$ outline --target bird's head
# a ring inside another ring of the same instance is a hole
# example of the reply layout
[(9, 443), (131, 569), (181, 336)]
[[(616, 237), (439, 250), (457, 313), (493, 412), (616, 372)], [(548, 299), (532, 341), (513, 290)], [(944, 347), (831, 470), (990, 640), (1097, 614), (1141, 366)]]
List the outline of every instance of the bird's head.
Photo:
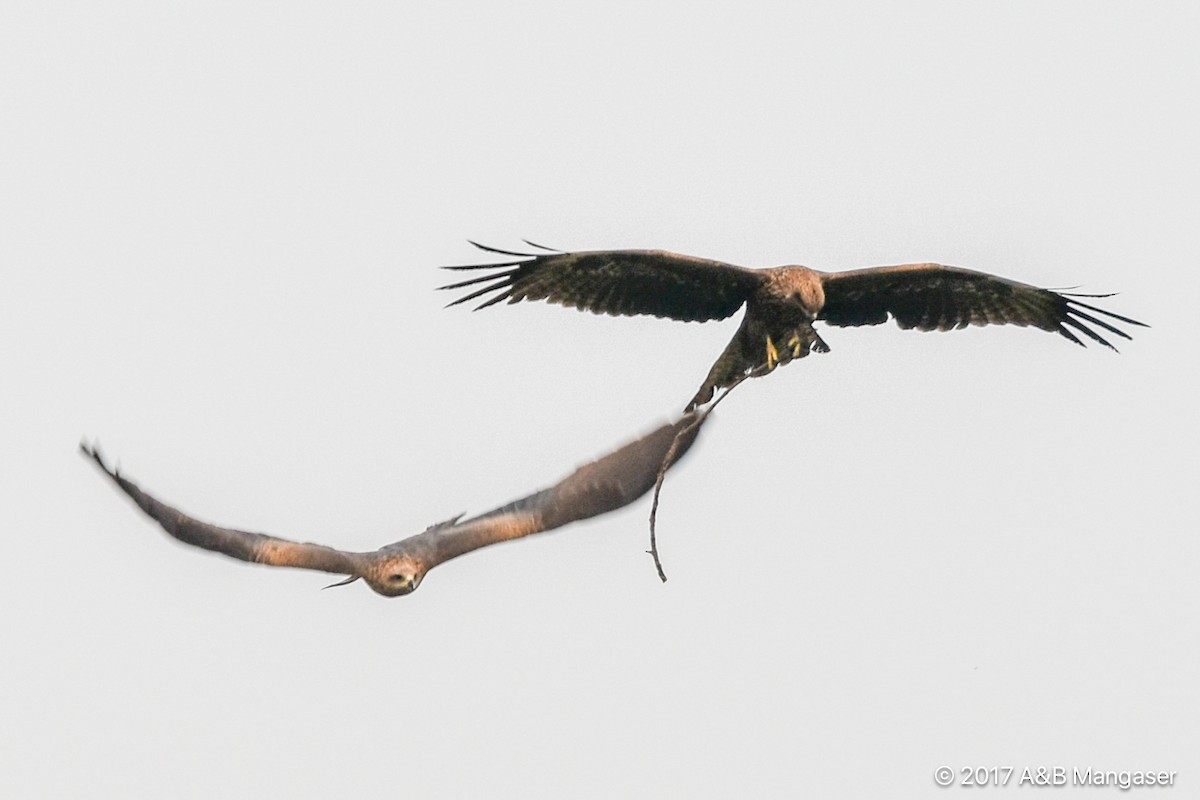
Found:
[(805, 267), (798, 266), (781, 267), (771, 271), (772, 290), (776, 296), (800, 306), (809, 314), (815, 316), (824, 304), (824, 289), (818, 273)]
[(401, 596), (415, 591), (421, 582), (427, 570), (423, 563), (407, 554), (399, 554), (381, 561), (373, 567), (362, 577), (374, 591), (385, 596)]

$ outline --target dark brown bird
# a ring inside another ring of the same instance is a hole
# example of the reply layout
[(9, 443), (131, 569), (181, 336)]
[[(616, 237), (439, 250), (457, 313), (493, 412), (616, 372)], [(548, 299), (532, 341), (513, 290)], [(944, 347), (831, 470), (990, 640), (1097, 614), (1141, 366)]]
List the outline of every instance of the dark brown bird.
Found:
[(830, 350), (812, 326), (819, 320), (835, 326), (877, 325), (893, 317), (901, 328), (926, 331), (960, 329), (969, 325), (1008, 324), (1035, 327), (1058, 334), (1083, 346), (1078, 334), (1116, 350), (1095, 328), (1126, 339), (1130, 336), (1100, 316), (1138, 327), (1145, 324), (1080, 301), (1111, 296), (1058, 292), (963, 268), (928, 263), (868, 268), (830, 274), (795, 265), (756, 270), (663, 251), (633, 250), (566, 253), (526, 243), (549, 252), (538, 254), (501, 250), (471, 243), (485, 251), (517, 257), (516, 261), (444, 267), (453, 270), (496, 270), (481, 276), (439, 287), (446, 290), (486, 284), (449, 304), (455, 305), (492, 293), (476, 310), (504, 301), (541, 300), (607, 315), (651, 315), (686, 321), (726, 319), (744, 305), (747, 309), (740, 326), (686, 409), (709, 402), (715, 389), (729, 386), (744, 376), (757, 377), (810, 352)]
[(542, 532), (626, 506), (652, 489), (677, 436), (676, 461), (693, 444), (703, 420), (688, 414), (674, 424), (668, 424), (598, 460), (580, 468), (560, 483), (470, 520), (459, 522), (459, 517), (429, 527), (426, 531), (368, 553), (347, 552), (316, 544), (301, 543), (268, 535), (218, 527), (192, 518), (153, 497), (106, 465), (98, 449), (81, 444), (81, 448), (138, 506), (173, 537), (185, 543), (248, 562), (321, 571), (349, 576), (339, 585), (362, 579), (377, 593), (391, 597), (414, 592), (428, 571), (448, 560), (485, 546)]

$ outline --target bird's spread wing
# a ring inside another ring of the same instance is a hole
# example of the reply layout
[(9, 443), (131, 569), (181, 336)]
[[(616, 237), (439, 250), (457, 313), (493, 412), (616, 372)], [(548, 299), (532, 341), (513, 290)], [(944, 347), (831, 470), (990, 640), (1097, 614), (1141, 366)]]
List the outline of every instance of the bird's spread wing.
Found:
[(1113, 348), (1095, 327), (1129, 340), (1129, 335), (1102, 317), (1131, 325), (1144, 326), (1141, 322), (1098, 308), (1079, 299), (1111, 296), (1061, 293), (966, 269), (932, 264), (916, 264), (821, 274), (826, 302), (817, 318), (838, 326), (876, 325), (886, 322), (890, 314), (902, 329), (914, 328), (925, 331), (963, 328), (969, 325), (1007, 324), (1031, 326), (1058, 333), (1078, 344), (1084, 344), (1075, 333), (1080, 333), (1100, 344)]
[[(96, 449), (82, 444), (81, 449), (147, 514), (175, 538), (187, 544), (248, 562), (316, 570), (365, 579), (377, 592), (389, 595), (410, 593), (428, 570), (451, 558), (487, 545), (544, 531), (623, 507), (649, 491), (676, 435), (682, 433), (675, 461), (689, 448), (697, 435), (700, 419), (689, 414), (676, 423), (664, 427), (580, 469), (557, 485), (465, 522), (451, 520), (370, 553), (346, 552), (315, 544), (300, 543), (268, 535), (223, 528), (196, 520), (154, 498), (108, 466)], [(390, 566), (403, 565), (406, 581), (401, 589), (386, 583)]]
[(489, 295), (477, 308), (483, 308), (502, 301), (541, 300), (602, 314), (619, 315), (652, 315), (691, 322), (727, 318), (738, 310), (763, 279), (758, 272), (728, 264), (661, 251), (635, 250), (540, 254), (514, 253), (476, 245), (489, 252), (517, 256), (519, 260), (498, 263), (444, 267), (453, 270), (490, 270), (487, 274), (439, 287), (443, 289), (475, 288), (449, 305), (455, 305)]
[(658, 472), (678, 434), (680, 441), (673, 463), (678, 461), (695, 441), (703, 420), (695, 414), (688, 414), (673, 424), (668, 424), (598, 460), (583, 466), (556, 485), (435, 534), (437, 543), (437, 563), (483, 546), (553, 529), (577, 521), (600, 515), (628, 505), (648, 492), (655, 484)]
[(81, 449), (148, 515), (160, 524), (169, 535), (187, 544), (245, 561), (275, 566), (293, 567), (354, 576), (359, 574), (362, 555), (332, 549), (321, 545), (296, 542), (267, 535), (224, 528), (199, 521), (158, 500), (105, 464), (101, 455), (95, 448), (81, 445)]

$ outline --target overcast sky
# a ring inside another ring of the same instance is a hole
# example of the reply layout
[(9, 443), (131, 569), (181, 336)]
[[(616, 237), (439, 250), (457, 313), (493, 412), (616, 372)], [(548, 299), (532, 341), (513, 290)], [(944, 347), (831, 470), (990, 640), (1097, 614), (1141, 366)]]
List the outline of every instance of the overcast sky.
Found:
[[(0, 11), (0, 375), (3, 680), (0, 684), (0, 793), (15, 797), (503, 797), (958, 796), (934, 783), (935, 768), (992, 767), (1034, 768), (1177, 771), (1172, 797), (1194, 796), (1200, 783), (1197, 355), (1200, 16), (1192, 3), (611, 4), (14, 3)], [(1001, 327), (928, 335), (885, 327), (823, 330), (831, 349), (739, 388), (666, 484), (658, 529), (667, 585), (646, 556), (648, 502), (547, 535), (477, 552), (436, 569), (413, 595), (388, 601), (361, 585), (321, 592), (327, 576), (241, 564), (170, 541), (76, 452), (79, 439), (95, 440), (141, 486), (203, 520), (351, 549), (373, 549), (461, 511), (480, 513), (547, 485), (681, 411), (737, 325), (600, 317), (540, 304), (447, 310), (438, 266), (479, 260), (466, 238), (512, 248), (524, 237), (563, 249), (661, 248), (755, 267), (794, 263), (830, 270), (925, 260), (965, 266), (1044, 286), (1122, 292), (1104, 307), (1152, 323), (1116, 354), (1037, 331)], [(1054, 797), (1094, 796), (1065, 786)]]

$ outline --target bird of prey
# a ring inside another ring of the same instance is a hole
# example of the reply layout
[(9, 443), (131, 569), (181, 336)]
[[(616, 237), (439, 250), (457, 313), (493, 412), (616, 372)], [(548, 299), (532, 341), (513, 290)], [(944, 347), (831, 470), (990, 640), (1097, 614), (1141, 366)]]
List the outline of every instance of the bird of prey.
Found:
[(712, 399), (715, 389), (730, 386), (741, 377), (757, 377), (812, 351), (826, 352), (830, 349), (812, 325), (818, 320), (835, 326), (877, 325), (893, 317), (901, 328), (926, 331), (960, 329), (970, 325), (1007, 324), (1038, 327), (1083, 346), (1078, 334), (1116, 350), (1095, 328), (1129, 340), (1130, 336), (1105, 319), (1137, 326), (1145, 324), (1082, 301), (1112, 296), (1058, 292), (963, 268), (928, 263), (878, 267), (830, 273), (793, 265), (758, 270), (659, 250), (564, 252), (525, 242), (543, 253), (521, 253), (473, 244), (483, 250), (518, 259), (497, 263), (448, 266), (449, 270), (490, 270), (487, 274), (439, 287), (445, 289), (475, 288), (448, 305), (456, 305), (490, 294), (476, 310), (504, 301), (541, 300), (605, 315), (651, 315), (685, 321), (704, 321), (728, 318), (744, 305), (747, 310), (738, 329), (686, 409), (690, 411)]
[(363, 579), (375, 592), (389, 597), (413, 593), (429, 570), (448, 560), (485, 546), (542, 532), (626, 506), (653, 488), (674, 444), (674, 461), (684, 454), (696, 438), (703, 419), (693, 414), (665, 426), (579, 469), (556, 485), (469, 520), (459, 522), (461, 515), (430, 527), (422, 533), (370, 552), (348, 552), (319, 545), (215, 526), (192, 518), (155, 498), (105, 464), (99, 450), (81, 443), (81, 448), (143, 511), (181, 542), (248, 562), (321, 571), (348, 576), (340, 585)]

